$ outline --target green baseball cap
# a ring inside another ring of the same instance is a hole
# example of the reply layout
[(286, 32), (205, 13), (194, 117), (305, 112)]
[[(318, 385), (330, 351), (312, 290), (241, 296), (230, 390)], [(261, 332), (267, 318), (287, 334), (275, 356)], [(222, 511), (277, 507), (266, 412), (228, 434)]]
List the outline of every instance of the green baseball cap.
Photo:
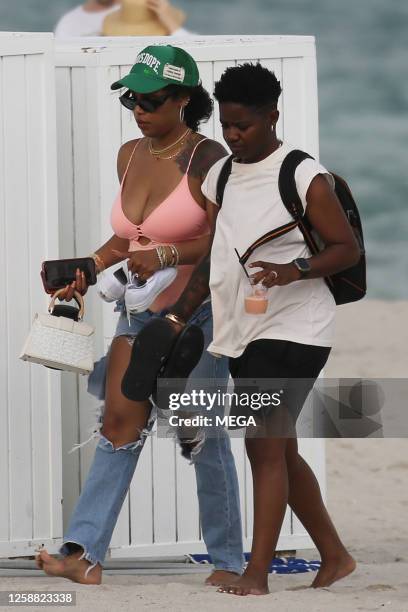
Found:
[(169, 45), (164, 46), (149, 46), (142, 50), (137, 56), (136, 61), (129, 74), (111, 85), (111, 89), (115, 90), (125, 87), (139, 93), (145, 94), (153, 92), (163, 88), (171, 84), (190, 87), (196, 87), (199, 83), (199, 73), (197, 65), (194, 59), (183, 49)]

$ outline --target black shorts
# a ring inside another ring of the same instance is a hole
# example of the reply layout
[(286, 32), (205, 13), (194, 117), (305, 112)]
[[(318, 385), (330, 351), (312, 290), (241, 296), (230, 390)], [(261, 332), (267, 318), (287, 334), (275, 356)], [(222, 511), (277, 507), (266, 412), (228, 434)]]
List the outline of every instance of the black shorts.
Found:
[[(234, 390), (237, 400), (232, 402), (230, 416), (255, 416), (258, 421), (269, 417), (278, 413), (277, 408), (283, 406), (290, 416), (291, 423), (295, 423), (312, 388), (316, 379), (326, 363), (332, 347), (326, 347), (302, 344), (290, 341), (270, 339), (260, 339), (249, 343), (241, 357), (229, 359), (229, 369), (235, 384)], [(271, 405), (254, 408), (239, 399), (255, 393), (267, 393), (277, 401)]]

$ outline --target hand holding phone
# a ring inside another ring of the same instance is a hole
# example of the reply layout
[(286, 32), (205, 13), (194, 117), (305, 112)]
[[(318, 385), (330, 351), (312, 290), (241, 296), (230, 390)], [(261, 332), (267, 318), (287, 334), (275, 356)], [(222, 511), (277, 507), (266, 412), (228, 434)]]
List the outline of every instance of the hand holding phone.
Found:
[(88, 286), (96, 283), (96, 272), (95, 261), (90, 257), (85, 258), (77, 258), (61, 260), (51, 260), (43, 262), (41, 273), (44, 288), (47, 293), (52, 294), (61, 288), (67, 291), (60, 295), (60, 299), (68, 301), (72, 299), (75, 290), (83, 295), (86, 293)]
[(58, 298), (60, 301), (64, 301), (69, 302), (74, 299), (74, 295), (77, 291), (82, 296), (86, 294), (88, 287), (86, 280), (85, 273), (77, 269), (75, 281), (68, 285), (63, 289), (61, 289)]

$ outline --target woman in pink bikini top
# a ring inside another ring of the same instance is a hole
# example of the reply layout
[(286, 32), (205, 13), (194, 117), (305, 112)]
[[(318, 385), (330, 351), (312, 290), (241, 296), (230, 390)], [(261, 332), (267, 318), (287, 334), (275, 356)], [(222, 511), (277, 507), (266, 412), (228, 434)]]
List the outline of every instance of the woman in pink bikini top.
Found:
[[(111, 212), (111, 225), (114, 233), (108, 241), (93, 253), (97, 274), (126, 259), (129, 271), (141, 281), (145, 281), (164, 268), (172, 268), (169, 284), (156, 284), (158, 291), (152, 292), (154, 301), (149, 303), (147, 312), (165, 315), (165, 311), (175, 304), (185, 288), (198, 262), (205, 258), (211, 246), (214, 227), (214, 210), (206, 210), (206, 202), (201, 187), (210, 168), (228, 153), (221, 144), (202, 135), (197, 132), (200, 122), (210, 119), (213, 108), (212, 100), (200, 83), (197, 65), (192, 57), (182, 49), (168, 45), (147, 47), (140, 52), (130, 73), (111, 85), (112, 90), (127, 88), (119, 99), (123, 106), (132, 112), (143, 137), (124, 143), (118, 152), (117, 167), (120, 187)], [(128, 314), (128, 334), (116, 332), (120, 336), (127, 336), (129, 341), (125, 347), (115, 335), (110, 351), (111, 355), (118, 353), (118, 369), (129, 364), (128, 349), (136, 335), (131, 331), (131, 310)], [(76, 282), (67, 288), (61, 299), (71, 300), (75, 289), (84, 294), (87, 289), (85, 278), (78, 271)], [(173, 328), (178, 330), (186, 323), (169, 314)], [(118, 374), (115, 379), (118, 402), (123, 400)], [(108, 381), (113, 360), (109, 359)]]
[[(123, 105), (132, 110), (137, 124), (144, 137), (124, 144), (118, 153), (118, 171), (120, 186), (111, 214), (111, 223), (114, 234), (108, 242), (95, 252), (101, 268), (108, 267), (124, 259), (128, 259), (128, 269), (144, 281), (162, 267), (177, 264), (177, 276), (170, 286), (161, 293), (149, 307), (150, 311), (157, 312), (175, 303), (185, 287), (197, 262), (207, 253), (212, 239), (201, 186), (209, 168), (226, 153), (222, 145), (197, 133), (199, 122), (208, 119), (212, 112), (212, 101), (199, 82), (196, 64), (187, 64), (180, 75), (176, 67), (165, 64), (159, 80), (155, 71), (158, 60), (153, 59), (152, 53), (141, 53), (131, 73), (112, 85), (112, 89), (128, 87), (120, 99)], [(185, 54), (184, 61), (191, 57)]]
[[(129, 270), (144, 281), (164, 267), (177, 265), (177, 275), (171, 285), (161, 293), (149, 307), (150, 311), (157, 312), (175, 303), (185, 287), (197, 262), (208, 252), (212, 239), (204, 197), (201, 191), (201, 186), (210, 167), (227, 153), (221, 144), (196, 132), (200, 122), (208, 120), (212, 113), (212, 100), (200, 82), (196, 62), (184, 50), (167, 45), (146, 47), (138, 56), (130, 73), (112, 85), (112, 89), (128, 88), (120, 97), (121, 103), (132, 112), (143, 137), (123, 144), (118, 153), (117, 165), (120, 187), (111, 212), (112, 237), (93, 254), (98, 272), (127, 259)], [(77, 278), (76, 287), (82, 294), (87, 290), (83, 278)], [(75, 287), (71, 286), (60, 299), (71, 299)], [(177, 59), (172, 63), (166, 60), (165, 55), (170, 53)]]
[[(123, 260), (127, 260), (130, 271), (143, 280), (162, 270), (151, 283), (166, 274), (165, 268), (177, 268), (177, 274), (171, 284), (161, 292), (147, 310), (126, 318), (122, 312), (107, 356), (100, 360), (90, 378), (99, 398), (104, 400), (103, 417), (94, 432), (101, 436), (90, 471), (91, 476), (86, 480), (64, 541), (62, 564), (42, 550), (37, 563), (50, 575), (63, 576), (77, 582), (99, 584), (102, 576), (102, 563), (141, 449), (155, 419), (155, 411), (150, 400), (135, 400), (123, 393), (123, 380), (130, 366), (144, 372), (146, 359), (133, 358), (132, 343), (151, 321), (164, 319), (166, 308), (177, 300), (197, 263), (207, 255), (211, 244), (212, 210), (207, 213), (201, 186), (211, 166), (227, 154), (221, 145), (196, 133), (200, 122), (212, 114), (212, 100), (200, 84), (197, 66), (193, 58), (183, 50), (169, 45), (149, 46), (139, 53), (131, 72), (112, 85), (113, 89), (127, 88), (119, 100), (131, 111), (144, 137), (126, 143), (120, 148), (117, 163), (120, 188), (111, 213), (113, 236), (93, 254), (99, 272)], [(203, 526), (203, 535), (217, 568), (208, 580), (215, 585), (239, 572), (243, 562), (237, 478), (228, 436), (206, 437), (200, 429), (191, 441), (183, 437), (183, 452), (196, 455), (209, 443), (204, 460), (197, 463), (196, 470), (204, 484), (197, 487)], [(203, 378), (222, 377), (226, 388), (228, 377), (226, 360), (216, 359), (204, 351), (202, 373)], [(212, 333), (210, 304), (198, 308), (195, 323), (208, 343)], [(86, 293), (85, 279), (78, 270), (76, 283), (66, 288), (63, 299), (71, 300), (74, 289)], [(176, 316), (166, 324), (175, 337), (182, 322)], [(229, 509), (228, 516), (221, 511), (214, 516), (214, 505)], [(216, 537), (212, 521), (217, 521)]]
[[(184, 143), (184, 160), (177, 161), (164, 167), (158, 164), (162, 158), (156, 154), (152, 170), (157, 172), (157, 190), (149, 199), (156, 205), (139, 207), (138, 184), (142, 191), (143, 177), (146, 166), (142, 161), (149, 145), (145, 138), (123, 146), (121, 152), (126, 160), (128, 147), (132, 146), (132, 150), (121, 180), (120, 188), (112, 209), (111, 224), (116, 237), (129, 241), (129, 252), (125, 254), (129, 259), (129, 268), (138, 274), (139, 278), (146, 279), (160, 267), (160, 260), (156, 250), (158, 246), (165, 247), (165, 253), (169, 254), (168, 262), (175, 247), (179, 255), (179, 261), (177, 267), (177, 276), (171, 285), (160, 294), (149, 308), (152, 312), (156, 312), (176, 302), (187, 283), (197, 260), (197, 255), (202, 255), (209, 245), (210, 230), (202, 200), (199, 176), (193, 177), (190, 172), (193, 162), (196, 170), (202, 159), (196, 152), (199, 147), (208, 151), (208, 139), (200, 137), (193, 132), (189, 135), (189, 142)], [(142, 215), (136, 213), (142, 209), (150, 211)], [(134, 173), (132, 179), (128, 178), (129, 170)], [(168, 195), (161, 199), (161, 194), (167, 191)], [(174, 188), (167, 188), (177, 182)], [(149, 150), (146, 155), (151, 155)]]

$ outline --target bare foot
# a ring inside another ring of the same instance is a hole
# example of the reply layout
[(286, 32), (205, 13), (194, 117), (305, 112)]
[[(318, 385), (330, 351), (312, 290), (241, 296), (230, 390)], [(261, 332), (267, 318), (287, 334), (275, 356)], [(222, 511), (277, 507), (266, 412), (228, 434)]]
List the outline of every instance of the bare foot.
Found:
[(317, 588), (328, 587), (338, 580), (342, 579), (353, 572), (356, 567), (356, 563), (352, 556), (347, 553), (343, 557), (322, 563), (320, 569), (310, 587)]
[(210, 586), (221, 586), (233, 584), (235, 582), (240, 578), (240, 575), (234, 572), (227, 571), (223, 570), (215, 570), (205, 581), (205, 585)]
[(227, 593), (240, 596), (253, 595), (265, 595), (269, 593), (268, 584), (268, 576), (255, 571), (248, 570), (248, 567), (243, 575), (233, 582), (219, 588), (217, 592)]
[(85, 576), (86, 570), (92, 565), (87, 560), (78, 558), (82, 555), (82, 551), (76, 552), (61, 559), (57, 559), (49, 554), (44, 548), (39, 552), (37, 566), (41, 568), (48, 576), (63, 577), (75, 582), (83, 584), (96, 585), (101, 583), (102, 571), (100, 564), (98, 564)]

